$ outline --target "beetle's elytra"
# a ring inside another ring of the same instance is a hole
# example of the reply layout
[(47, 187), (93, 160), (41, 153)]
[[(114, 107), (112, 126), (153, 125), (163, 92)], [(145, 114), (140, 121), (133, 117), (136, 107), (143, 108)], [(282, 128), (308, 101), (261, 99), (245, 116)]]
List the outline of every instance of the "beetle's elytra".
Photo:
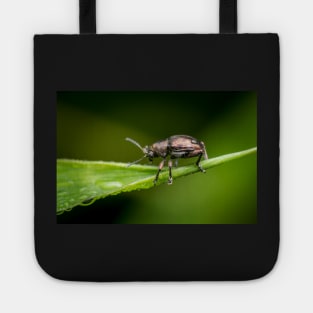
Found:
[(159, 166), (154, 182), (155, 185), (158, 180), (159, 174), (163, 167), (167, 157), (169, 156), (168, 164), (169, 170), (169, 175), (168, 184), (172, 184), (173, 180), (172, 173), (172, 160), (176, 158), (176, 166), (177, 164), (177, 158), (190, 158), (198, 156), (196, 164), (201, 171), (205, 174), (205, 170), (201, 167), (200, 162), (201, 158), (208, 159), (208, 158), (204, 143), (190, 136), (186, 135), (175, 135), (163, 140), (161, 140), (149, 146), (141, 147), (139, 143), (134, 140), (130, 138), (126, 138), (126, 140), (134, 144), (141, 149), (144, 154), (142, 158), (131, 163), (127, 166), (130, 166), (138, 162), (147, 157), (151, 162), (154, 158), (159, 157), (163, 159), (159, 165)]

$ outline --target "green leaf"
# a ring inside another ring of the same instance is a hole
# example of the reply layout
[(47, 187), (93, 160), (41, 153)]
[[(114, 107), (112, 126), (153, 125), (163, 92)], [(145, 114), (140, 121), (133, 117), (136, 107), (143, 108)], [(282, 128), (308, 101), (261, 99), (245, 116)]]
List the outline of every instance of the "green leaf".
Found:
[[(127, 163), (106, 162), (98, 161), (87, 161), (63, 159), (57, 159), (57, 214), (61, 214), (65, 211), (69, 211), (74, 207), (80, 205), (89, 205), (98, 199), (106, 197), (110, 195), (116, 195), (122, 192), (126, 192), (154, 187), (154, 180), (158, 166), (134, 165), (127, 167)], [(206, 170), (211, 168), (236, 159), (255, 153), (257, 149), (256, 147), (250, 149), (205, 160), (201, 162), (201, 166)], [(177, 178), (199, 172), (198, 167), (194, 164), (173, 169), (173, 175), (174, 183)], [(168, 171), (163, 169), (159, 176), (158, 185), (168, 181)]]

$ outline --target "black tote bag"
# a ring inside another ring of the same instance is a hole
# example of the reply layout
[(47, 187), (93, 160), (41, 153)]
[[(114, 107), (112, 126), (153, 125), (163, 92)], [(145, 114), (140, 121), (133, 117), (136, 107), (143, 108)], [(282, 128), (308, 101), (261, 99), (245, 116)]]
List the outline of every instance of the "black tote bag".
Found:
[(235, 0), (220, 0), (220, 34), (126, 35), (96, 35), (96, 5), (94, 0), (80, 0), (80, 35), (35, 35), (34, 40), (34, 78), (35, 250), (38, 262), (47, 273), (56, 278), (67, 280), (96, 281), (131, 281), (246, 280), (262, 277), (270, 271), (276, 262), (279, 243), (279, 42), (277, 34), (237, 34), (237, 4)]

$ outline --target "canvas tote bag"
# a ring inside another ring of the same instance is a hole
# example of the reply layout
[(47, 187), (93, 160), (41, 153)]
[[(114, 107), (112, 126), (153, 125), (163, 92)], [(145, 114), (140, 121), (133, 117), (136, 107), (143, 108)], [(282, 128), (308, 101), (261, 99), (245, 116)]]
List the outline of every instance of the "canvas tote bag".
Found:
[(40, 266), (53, 277), (66, 280), (94, 281), (245, 280), (262, 277), (272, 269), (277, 258), (279, 239), (279, 42), (277, 34), (237, 34), (237, 4), (235, 0), (220, 0), (220, 34), (172, 34), (164, 35), (96, 34), (96, 0), (80, 0), (80, 35), (35, 35), (34, 40), (34, 83), (35, 251)]

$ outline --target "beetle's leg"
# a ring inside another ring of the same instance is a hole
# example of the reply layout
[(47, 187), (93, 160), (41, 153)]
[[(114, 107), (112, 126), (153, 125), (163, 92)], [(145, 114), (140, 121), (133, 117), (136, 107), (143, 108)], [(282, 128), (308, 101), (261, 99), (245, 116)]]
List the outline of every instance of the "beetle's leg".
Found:
[(203, 151), (203, 156), (206, 161), (208, 159), (208, 157), (204, 143), (204, 142), (201, 141), (200, 143), (202, 147)]
[(202, 152), (199, 156), (198, 160), (197, 160), (196, 164), (200, 170), (201, 172), (205, 173), (206, 171), (202, 168), (200, 164), (199, 165), (202, 156)]
[(173, 181), (172, 174), (172, 161), (170, 158), (168, 162), (169, 171), (169, 175), (168, 184), (171, 185)]
[(165, 158), (164, 158), (159, 165), (158, 171), (154, 180), (154, 185), (156, 184), (158, 180), (159, 174), (161, 171), (163, 167), (165, 162)]

